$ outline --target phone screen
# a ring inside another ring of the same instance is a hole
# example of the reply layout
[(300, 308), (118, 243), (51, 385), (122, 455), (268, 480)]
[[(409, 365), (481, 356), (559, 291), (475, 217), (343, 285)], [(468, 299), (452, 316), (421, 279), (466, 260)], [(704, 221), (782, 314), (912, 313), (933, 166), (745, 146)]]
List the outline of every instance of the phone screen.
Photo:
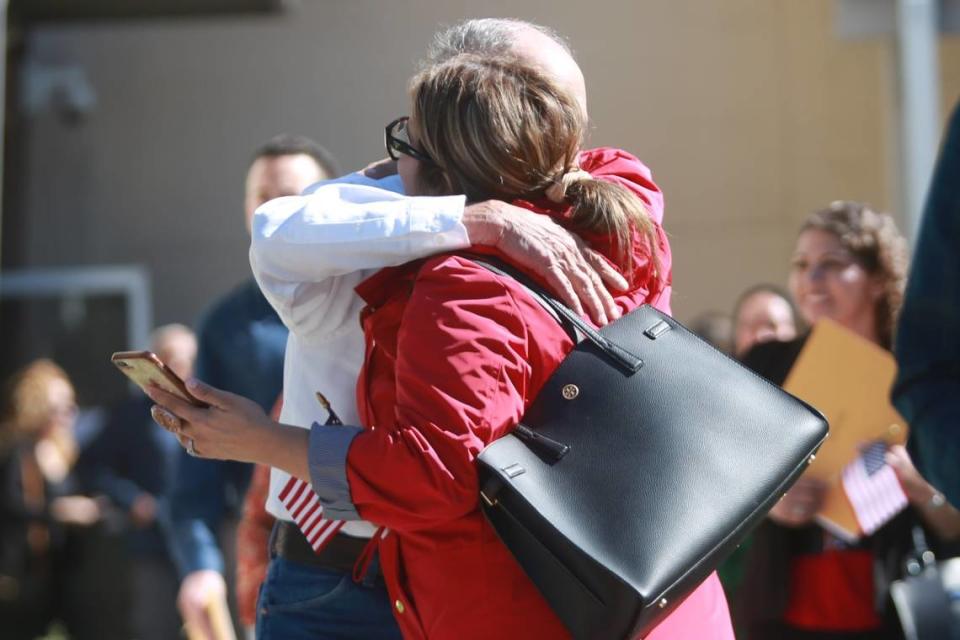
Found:
[(187, 390), (184, 382), (154, 354), (148, 351), (138, 352), (119, 352), (112, 355), (111, 360), (117, 368), (144, 390), (150, 385), (154, 385), (196, 406), (207, 406), (206, 404), (192, 396)]

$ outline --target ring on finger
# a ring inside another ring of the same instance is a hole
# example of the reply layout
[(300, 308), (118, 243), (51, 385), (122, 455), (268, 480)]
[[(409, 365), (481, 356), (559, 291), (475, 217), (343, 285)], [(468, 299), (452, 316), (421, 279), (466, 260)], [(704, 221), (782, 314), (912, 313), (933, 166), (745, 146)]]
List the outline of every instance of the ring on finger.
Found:
[(197, 456), (198, 454), (195, 448), (195, 443), (193, 438), (188, 438), (186, 445), (186, 451), (189, 455), (193, 456)]

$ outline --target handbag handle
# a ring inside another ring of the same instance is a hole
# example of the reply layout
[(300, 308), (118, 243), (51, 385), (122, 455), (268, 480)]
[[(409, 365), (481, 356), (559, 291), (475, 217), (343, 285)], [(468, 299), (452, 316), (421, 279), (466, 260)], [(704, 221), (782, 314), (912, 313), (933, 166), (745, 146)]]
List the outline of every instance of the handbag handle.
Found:
[(913, 547), (912, 552), (908, 557), (905, 564), (906, 573), (909, 575), (918, 575), (928, 568), (936, 565), (936, 558), (934, 553), (930, 549), (924, 532), (921, 526), (913, 525), (911, 532)]
[[(514, 279), (526, 288), (539, 303), (554, 314), (571, 336), (575, 343), (580, 342), (579, 335), (589, 340), (616, 364), (628, 374), (636, 373), (643, 365), (643, 360), (628, 350), (603, 336), (565, 305), (548, 293), (530, 278), (521, 272), (499, 260), (488, 256), (465, 255), (470, 259), (493, 273)], [(571, 334), (570, 327), (575, 329)]]

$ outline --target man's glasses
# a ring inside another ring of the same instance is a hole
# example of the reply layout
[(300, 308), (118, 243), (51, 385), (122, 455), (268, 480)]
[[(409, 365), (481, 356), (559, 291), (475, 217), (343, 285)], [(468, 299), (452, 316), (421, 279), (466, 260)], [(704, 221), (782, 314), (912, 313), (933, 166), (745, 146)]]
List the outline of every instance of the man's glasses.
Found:
[(395, 161), (399, 159), (400, 154), (406, 155), (424, 163), (435, 165), (435, 162), (426, 154), (416, 149), (410, 142), (408, 130), (409, 116), (403, 116), (389, 123), (385, 129), (385, 144), (387, 152), (390, 158)]

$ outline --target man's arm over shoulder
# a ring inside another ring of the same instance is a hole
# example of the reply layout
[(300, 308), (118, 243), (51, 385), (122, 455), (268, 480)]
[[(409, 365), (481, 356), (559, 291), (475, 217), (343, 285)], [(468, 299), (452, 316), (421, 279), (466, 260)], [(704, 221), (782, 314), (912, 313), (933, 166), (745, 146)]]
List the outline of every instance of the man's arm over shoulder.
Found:
[(315, 281), (356, 271), (393, 266), (440, 251), (462, 248), (468, 245), (467, 232), (461, 221), (466, 198), (462, 196), (430, 197), (409, 197), (382, 187), (382, 183), (366, 180), (362, 183), (338, 181), (320, 183), (307, 195), (282, 197), (261, 205), (254, 218), (251, 254), (256, 261), (255, 273), (265, 273), (291, 281)]
[(330, 322), (317, 324), (316, 319), (329, 312), (346, 322), (355, 320), (353, 287), (371, 270), (400, 264), (438, 252), (454, 250), (470, 246), (467, 231), (462, 221), (465, 200), (463, 196), (435, 197), (409, 197), (381, 187), (391, 182), (375, 181), (353, 174), (345, 179), (318, 184), (305, 195), (280, 198), (267, 203), (258, 210), (254, 218), (250, 260), (254, 274), (264, 294), (290, 329), (306, 340), (336, 329)]

